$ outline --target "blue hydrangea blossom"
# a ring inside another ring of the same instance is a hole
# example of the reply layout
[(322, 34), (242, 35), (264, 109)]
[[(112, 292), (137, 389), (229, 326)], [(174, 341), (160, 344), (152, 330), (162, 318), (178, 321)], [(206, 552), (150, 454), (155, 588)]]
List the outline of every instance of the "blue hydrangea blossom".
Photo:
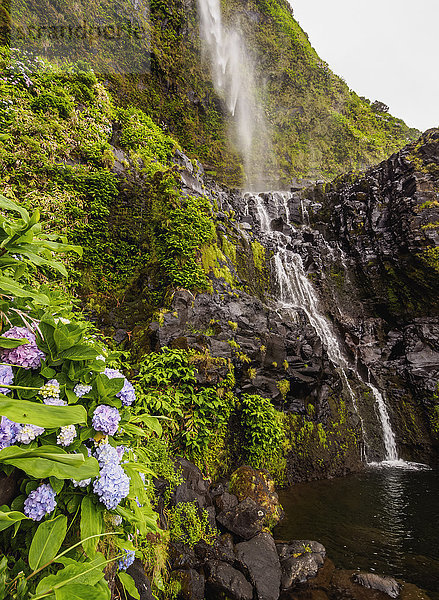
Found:
[[(12, 385), (14, 380), (14, 374), (11, 365), (0, 365), (0, 384), (7, 385)], [(0, 387), (0, 393), (4, 394), (8, 394), (11, 390), (7, 388)]]
[(56, 503), (55, 498), (56, 494), (49, 484), (42, 484), (35, 490), (30, 493), (24, 504), (24, 514), (28, 517), (35, 521), (40, 521), (45, 515), (50, 513), (55, 509)]
[(77, 435), (76, 429), (74, 425), (69, 425), (67, 426), (61, 427), (60, 432), (57, 437), (57, 443), (62, 446), (66, 447), (72, 444)]
[(122, 499), (128, 496), (130, 483), (129, 479), (120, 465), (110, 464), (101, 469), (99, 478), (94, 481), (93, 490), (98, 496), (101, 502), (105, 505), (108, 510), (113, 510), (118, 506)]
[(116, 465), (120, 464), (120, 459), (119, 454), (116, 448), (107, 443), (98, 446), (95, 452), (96, 458), (98, 461), (101, 468), (111, 464)]
[(92, 425), (96, 431), (100, 431), (109, 435), (114, 435), (118, 428), (119, 422), (121, 418), (119, 412), (116, 407), (111, 407), (107, 405), (100, 405), (95, 409), (92, 420)]
[(81, 384), (83, 383), (79, 383), (75, 385), (74, 390), (73, 390), (77, 397), (80, 398), (91, 391), (92, 387), (91, 385)]
[(0, 450), (1, 450), (12, 445), (16, 442), (17, 436), (21, 429), (21, 425), (14, 422), (10, 420), (6, 417), (2, 415), (0, 423)]
[(116, 369), (106, 368), (103, 373), (110, 379), (117, 378), (122, 378), (124, 381), (123, 388), (115, 395), (122, 400), (122, 404), (125, 406), (130, 406), (135, 402), (136, 398), (135, 391), (133, 386), (124, 376), (120, 371)]
[(125, 570), (129, 568), (133, 563), (135, 558), (135, 551), (133, 550), (128, 550), (124, 550), (125, 553), (123, 557), (119, 560), (118, 565), (119, 570)]
[(17, 434), (16, 439), (17, 442), (25, 444), (29, 444), (32, 441), (37, 437), (45, 432), (45, 429), (31, 424), (26, 424), (21, 426), (20, 430)]

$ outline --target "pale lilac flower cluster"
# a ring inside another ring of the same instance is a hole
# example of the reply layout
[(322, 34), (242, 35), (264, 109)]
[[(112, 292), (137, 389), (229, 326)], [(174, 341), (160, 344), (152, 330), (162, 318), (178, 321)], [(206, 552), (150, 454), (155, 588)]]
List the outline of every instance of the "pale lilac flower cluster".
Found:
[(121, 417), (117, 408), (106, 405), (100, 405), (95, 409), (92, 420), (92, 425), (96, 431), (100, 431), (105, 433), (109, 435), (114, 435), (118, 428), (119, 422)]
[(128, 550), (124, 549), (125, 555), (119, 560), (118, 565), (119, 570), (125, 570), (129, 568), (133, 563), (135, 558), (135, 551), (133, 550)]
[(20, 425), (10, 420), (6, 417), (2, 416), (0, 424), (0, 450), (1, 450), (12, 445), (16, 442), (17, 435), (21, 429)]
[(135, 402), (136, 398), (135, 391), (133, 386), (124, 376), (120, 371), (116, 369), (106, 368), (104, 371), (104, 375), (111, 379), (118, 378), (122, 378), (124, 381), (123, 388), (115, 395), (122, 400), (122, 404), (125, 406), (130, 406)]
[(65, 447), (72, 444), (77, 435), (76, 429), (74, 425), (70, 425), (61, 427), (60, 432), (57, 437), (57, 443)]
[[(12, 369), (10, 365), (0, 365), (0, 384), (7, 385), (12, 385), (14, 380), (14, 375)], [(11, 390), (7, 388), (0, 387), (0, 393), (5, 394), (9, 393)]]
[(48, 397), (43, 400), (44, 404), (54, 406), (66, 406), (67, 402), (58, 397)]
[(56, 503), (55, 498), (56, 494), (49, 484), (42, 484), (35, 490), (30, 493), (24, 504), (24, 514), (28, 517), (35, 521), (40, 521), (45, 515), (50, 513), (55, 509)]
[(3, 361), (28, 369), (35, 369), (41, 367), (41, 363), (45, 358), (45, 354), (37, 347), (35, 334), (24, 327), (13, 327), (3, 334), (4, 337), (11, 338), (23, 338), (28, 339), (29, 343), (21, 345), (13, 349), (4, 349), (2, 352), (1, 357)]
[(81, 384), (83, 383), (79, 383), (75, 385), (74, 390), (73, 390), (77, 397), (80, 398), (91, 391), (92, 387), (91, 385)]
[(73, 479), (71, 480), (75, 488), (76, 487), (83, 488), (88, 486), (91, 482), (91, 478), (89, 478), (84, 480), (78, 481)]
[(24, 444), (28, 444), (32, 441), (38, 436), (44, 433), (46, 429), (30, 424), (26, 424), (21, 426), (19, 431), (16, 436), (16, 441)]
[(94, 482), (93, 487), (94, 491), (99, 497), (101, 502), (110, 510), (116, 508), (120, 501), (128, 495), (129, 491), (130, 480), (120, 465), (120, 451), (107, 443), (98, 446), (95, 453), (101, 469), (99, 478)]
[(120, 515), (116, 514), (109, 514), (107, 518), (109, 523), (114, 527), (117, 527), (121, 525), (122, 523), (122, 518)]
[(101, 502), (105, 505), (108, 510), (112, 510), (116, 508), (121, 501), (123, 499), (128, 495), (129, 491), (130, 481), (123, 469), (119, 464), (111, 463), (101, 469), (99, 478), (94, 481), (93, 488), (94, 492), (98, 495)]

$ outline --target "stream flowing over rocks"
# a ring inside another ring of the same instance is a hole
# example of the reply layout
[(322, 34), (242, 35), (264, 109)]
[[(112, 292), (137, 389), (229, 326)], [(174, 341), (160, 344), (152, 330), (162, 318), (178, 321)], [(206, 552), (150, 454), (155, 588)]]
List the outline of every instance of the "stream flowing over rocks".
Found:
[[(211, 276), (212, 292), (193, 296), (189, 291), (175, 291), (169, 311), (158, 321), (152, 323), (148, 331), (150, 348), (176, 347), (206, 349), (214, 356), (233, 360), (235, 366), (237, 391), (270, 397), (276, 406), (291, 415), (308, 415), (325, 426), (342, 422), (343, 433), (325, 448), (317, 442), (306, 457), (291, 451), (287, 469), (290, 482), (342, 474), (360, 469), (362, 464), (386, 461), (397, 466), (409, 466), (404, 461), (437, 465), (438, 434), (434, 404), (439, 371), (439, 322), (437, 298), (438, 271), (437, 258), (438, 230), (439, 130), (429, 130), (418, 141), (359, 177), (347, 176), (330, 184), (297, 182), (292, 192), (239, 193), (205, 182), (200, 164), (196, 169), (182, 153), (177, 157), (187, 194), (208, 194), (214, 207), (217, 236), (221, 244)], [(222, 374), (214, 367), (199, 374), (200, 384), (214, 382)], [(258, 265), (254, 255), (260, 248), (265, 249), (265, 263)], [(351, 442), (346, 444), (346, 430), (352, 432)], [(346, 420), (339, 417), (346, 406)], [(239, 357), (244, 355), (251, 369)]]

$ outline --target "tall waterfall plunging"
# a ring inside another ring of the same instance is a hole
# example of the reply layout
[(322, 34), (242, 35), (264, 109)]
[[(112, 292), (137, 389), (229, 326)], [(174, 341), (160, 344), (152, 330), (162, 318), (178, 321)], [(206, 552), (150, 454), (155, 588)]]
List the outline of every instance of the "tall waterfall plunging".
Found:
[(233, 122), (234, 131), (230, 134), (243, 158), (244, 168), (247, 178), (247, 188), (258, 188), (260, 176), (264, 171), (263, 166), (270, 143), (267, 126), (263, 114), (255, 97), (254, 70), (241, 34), (236, 28), (224, 26), (221, 13), (220, 0), (198, 0), (198, 4), (200, 19), (200, 32), (204, 53), (208, 57), (211, 67), (213, 83), (218, 94), (223, 98)]
[[(306, 314), (307, 318), (325, 347), (330, 361), (339, 369), (344, 386), (361, 421), (364, 436), (367, 438), (364, 421), (361, 417), (355, 395), (349, 382), (347, 372), (350, 367), (341, 345), (330, 324), (320, 310), (318, 297), (312, 285), (305, 272), (300, 254), (291, 249), (290, 238), (283, 233), (273, 230), (271, 226), (272, 221), (262, 195), (246, 195), (247, 211), (249, 198), (253, 200), (262, 232), (271, 238), (276, 249), (273, 259), (273, 263), (279, 290), (279, 299), (282, 306), (289, 309), (299, 308)], [(373, 463), (368, 460), (367, 451), (364, 457), (367, 462), (372, 465), (380, 465), (397, 466), (409, 468), (416, 465), (401, 460), (398, 455), (395, 435), (392, 429), (389, 413), (382, 393), (372, 384), (362, 378), (358, 370), (354, 368), (356, 376), (362, 383), (368, 387), (375, 401), (377, 415), (382, 431), (382, 438), (385, 454), (381, 463)], [(274, 195), (278, 207), (284, 214), (284, 220), (294, 233), (295, 228), (290, 222), (288, 206), (288, 199), (292, 196), (277, 191)], [(302, 204), (302, 214), (304, 218), (306, 211)]]

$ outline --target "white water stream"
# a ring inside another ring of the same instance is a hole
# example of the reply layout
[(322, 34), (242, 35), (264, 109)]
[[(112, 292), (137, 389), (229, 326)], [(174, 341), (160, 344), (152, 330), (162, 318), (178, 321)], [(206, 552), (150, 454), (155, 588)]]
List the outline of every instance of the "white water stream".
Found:
[[(350, 396), (354, 407), (362, 423), (363, 433), (365, 433), (365, 425), (359, 411), (355, 395), (348, 381), (347, 372), (349, 366), (339, 342), (329, 322), (320, 310), (318, 297), (304, 270), (301, 256), (287, 247), (288, 237), (271, 229), (271, 219), (262, 195), (251, 196), (254, 201), (260, 222), (262, 231), (273, 239), (277, 251), (273, 258), (275, 271), (280, 293), (280, 302), (284, 308), (298, 308), (302, 309), (325, 347), (331, 362), (340, 369), (342, 379), (346, 390)], [(395, 435), (393, 431), (389, 414), (383, 394), (372, 384), (363, 380), (360, 374), (356, 371), (357, 376), (370, 390), (376, 403), (377, 413), (382, 430), (382, 436), (385, 452), (384, 460), (380, 463), (369, 463), (366, 454), (365, 459), (370, 465), (395, 466), (409, 468), (414, 465), (401, 460), (398, 455)], [(289, 222), (288, 200), (290, 195), (276, 192), (277, 200), (281, 195), (281, 202), (285, 210), (287, 224), (294, 228)], [(305, 219), (305, 212), (302, 204), (302, 214)]]

